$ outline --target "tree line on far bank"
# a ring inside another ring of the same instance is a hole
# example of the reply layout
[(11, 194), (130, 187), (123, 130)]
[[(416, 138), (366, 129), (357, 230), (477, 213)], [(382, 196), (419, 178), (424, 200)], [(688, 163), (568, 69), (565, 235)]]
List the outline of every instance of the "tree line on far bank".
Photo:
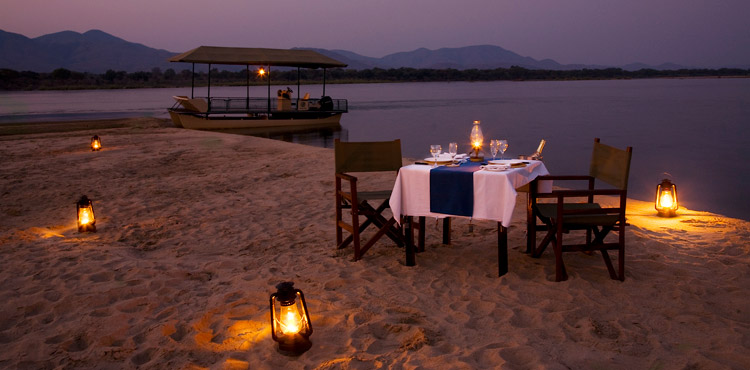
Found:
[[(534, 80), (575, 80), (709, 77), (750, 77), (750, 69), (727, 68), (715, 69), (690, 69), (668, 70), (642, 69), (634, 71), (629, 71), (618, 68), (566, 70), (544, 70), (530, 69), (515, 66), (508, 68), (459, 70), (455, 69), (376, 68), (359, 70), (337, 68), (325, 70), (326, 83), (377, 83), (402, 82), (492, 81), (507, 80), (515, 81)], [(149, 72), (130, 72), (109, 70), (101, 74), (71, 71), (62, 67), (49, 73), (0, 69), (0, 90), (51, 90), (84, 89), (149, 88), (191, 86), (193, 71), (186, 69), (178, 72), (171, 68), (164, 71), (156, 67)], [(210, 77), (211, 85), (222, 86), (244, 85), (248, 82), (252, 85), (266, 85), (268, 76), (261, 78), (256, 75), (255, 70), (232, 71), (212, 69), (210, 75), (205, 71), (195, 72), (194, 80), (195, 86), (206, 86)], [(273, 85), (297, 84), (298, 69), (272, 71), (270, 78)], [(322, 70), (299, 70), (299, 77), (302, 84), (321, 83), (324, 77)]]

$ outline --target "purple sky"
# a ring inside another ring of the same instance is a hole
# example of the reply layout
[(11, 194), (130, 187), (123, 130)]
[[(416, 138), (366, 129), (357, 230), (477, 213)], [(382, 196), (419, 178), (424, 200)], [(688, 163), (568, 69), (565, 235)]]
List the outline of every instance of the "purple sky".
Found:
[(687, 66), (710, 67), (750, 65), (750, 0), (467, 0), (457, 1), (423, 0), (300, 0), (274, 1), (244, 0), (180, 0), (3, 0), (0, 29), (33, 37), (65, 30), (81, 32), (98, 29), (130, 41), (175, 52), (182, 52), (201, 45), (288, 48), (299, 46), (349, 50), (366, 56), (377, 57), (423, 47), (431, 49), (487, 44), (497, 45), (522, 55), (539, 59), (550, 58), (564, 64), (576, 63), (614, 65), (641, 62), (654, 65), (668, 61)]

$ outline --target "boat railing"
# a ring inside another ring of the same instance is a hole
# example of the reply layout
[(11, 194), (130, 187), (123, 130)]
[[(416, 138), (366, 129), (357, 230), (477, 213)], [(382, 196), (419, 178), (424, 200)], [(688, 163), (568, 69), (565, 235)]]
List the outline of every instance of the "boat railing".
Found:
[[(289, 99), (271, 98), (273, 99), (261, 98), (231, 97), (211, 97), (210, 101), (205, 97), (195, 97), (199, 99), (203, 99), (208, 102), (208, 110), (204, 113), (209, 114), (234, 114), (255, 113), (302, 112), (306, 111), (313, 112), (340, 113), (344, 113), (348, 112), (348, 101), (345, 99), (331, 99), (327, 97), (320, 98), (298, 99)], [(178, 111), (182, 110), (178, 103), (171, 109)]]

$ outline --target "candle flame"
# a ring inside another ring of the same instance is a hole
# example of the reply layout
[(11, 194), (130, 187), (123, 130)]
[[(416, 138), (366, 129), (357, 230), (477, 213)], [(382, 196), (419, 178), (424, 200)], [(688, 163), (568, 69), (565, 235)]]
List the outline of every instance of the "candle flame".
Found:
[(286, 334), (291, 334), (299, 332), (299, 323), (296, 315), (292, 312), (289, 312), (285, 315), (285, 319), (283, 320), (284, 324), (282, 327), (282, 331)]
[(90, 209), (86, 208), (81, 209), (79, 220), (80, 219), (80, 224), (85, 225), (91, 223), (91, 218)]
[(672, 195), (670, 191), (664, 191), (661, 193), (660, 202), (660, 206), (663, 208), (672, 208), (673, 206), (673, 199)]
[(291, 334), (295, 334), (299, 332), (302, 328), (302, 319), (297, 309), (294, 305), (289, 306), (282, 306), (281, 308), (279, 325), (282, 333), (287, 335)]

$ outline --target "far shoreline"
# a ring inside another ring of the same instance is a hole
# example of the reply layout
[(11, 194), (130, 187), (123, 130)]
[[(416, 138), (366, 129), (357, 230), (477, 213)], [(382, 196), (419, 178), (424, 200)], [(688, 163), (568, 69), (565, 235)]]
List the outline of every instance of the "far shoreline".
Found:
[[(575, 81), (600, 80), (661, 79), (693, 79), (750, 78), (750, 69), (735, 68), (660, 70), (653, 69), (625, 70), (618, 68), (566, 70), (540, 70), (513, 66), (509, 68), (483, 69), (431, 69), (397, 68), (386, 69), (376, 68), (360, 70), (333, 69), (328, 72), (327, 84), (370, 84), (416, 82), (479, 82), (502, 81)], [(61, 68), (51, 72), (37, 72), (0, 69), (0, 91), (43, 91), (98, 90), (153, 88), (167, 88), (204, 87), (208, 85), (208, 74), (204, 72), (195, 73), (193, 82), (189, 69), (177, 74), (171, 73), (168, 78), (162, 71), (146, 72), (116, 72), (116, 79), (106, 73), (76, 72)], [(211, 76), (211, 86), (265, 86), (266, 82), (248, 78), (247, 71), (233, 72), (224, 70), (216, 72), (217, 76)], [(297, 74), (283, 71), (271, 77), (272, 85), (298, 84)], [(320, 84), (320, 75), (318, 70), (300, 79), (300, 85)]]

